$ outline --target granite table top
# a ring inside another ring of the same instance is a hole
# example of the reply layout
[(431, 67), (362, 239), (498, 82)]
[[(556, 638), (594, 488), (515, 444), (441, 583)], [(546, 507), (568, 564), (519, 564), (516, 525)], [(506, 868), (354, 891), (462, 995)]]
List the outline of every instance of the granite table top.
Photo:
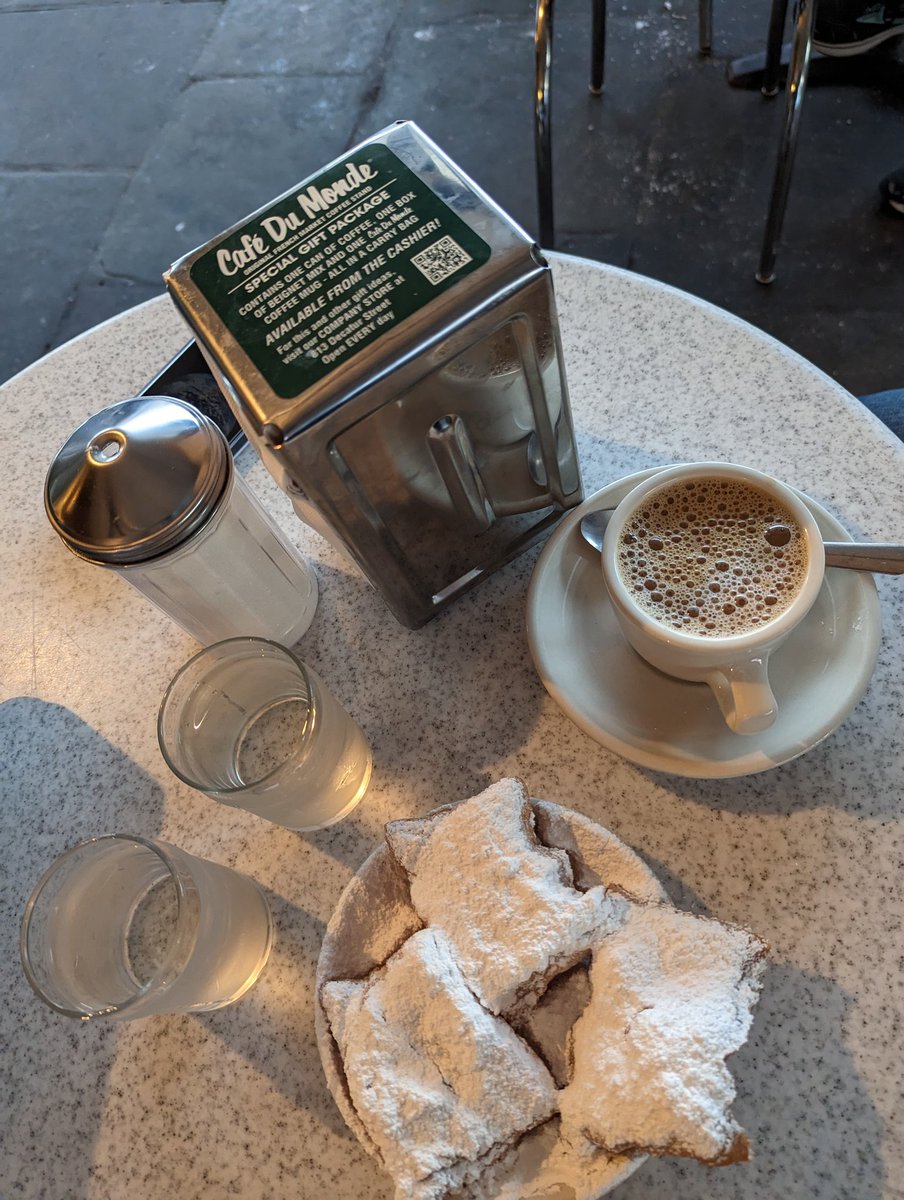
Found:
[[(733, 1060), (739, 1116), (756, 1155), (750, 1164), (715, 1170), (676, 1158), (650, 1161), (620, 1188), (619, 1197), (688, 1200), (903, 1197), (904, 869), (904, 583), (879, 580), (883, 633), (877, 669), (863, 698), (837, 732), (786, 766), (734, 780), (695, 780), (635, 767), (581, 733), (547, 695), (532, 666), (525, 633), (525, 597), (538, 549), (522, 554), (417, 633), (395, 624), (377, 594), (332, 547), (300, 523), (252, 450), (239, 459), (249, 482), (314, 566), (322, 589), (319, 610), (299, 649), (360, 722), (374, 748), (375, 770), (370, 792), (349, 820), (305, 837), (208, 800), (170, 775), (155, 744), (155, 713), (166, 682), (196, 648), (192, 640), (116, 576), (75, 559), (56, 539), (41, 507), (44, 472), (59, 445), (91, 412), (138, 392), (187, 339), (186, 327), (163, 296), (108, 322), (50, 355), (2, 388), (0, 723), (0, 1047), (0, 1196), (15, 1198), (187, 1198), (390, 1197), (392, 1187), (346, 1129), (326, 1087), (315, 1044), (312, 985), (323, 930), (344, 885), (380, 839), (383, 824), (475, 793), (502, 775), (520, 775), (534, 795), (572, 806), (613, 830), (655, 869), (675, 904), (749, 927), (771, 943), (771, 962), (749, 1043)], [(898, 541), (904, 531), (904, 447), (849, 394), (782, 345), (717, 309), (631, 273), (557, 255), (553, 260), (568, 378), (586, 493), (644, 467), (690, 459), (732, 459), (769, 471), (818, 499), (856, 537)], [(246, 999), (218, 1013), (83, 1025), (53, 1014), (32, 996), (18, 965), (18, 922), (32, 884), (57, 854), (84, 837), (116, 830), (156, 836), (252, 875), (263, 885), (274, 912), (277, 942), (266, 970)]]

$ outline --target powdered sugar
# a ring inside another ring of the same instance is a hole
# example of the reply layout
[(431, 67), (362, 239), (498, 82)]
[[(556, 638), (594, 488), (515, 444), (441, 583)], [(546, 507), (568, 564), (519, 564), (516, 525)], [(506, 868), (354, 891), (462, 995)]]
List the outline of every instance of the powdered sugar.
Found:
[(506, 1013), (544, 987), (547, 980), (585, 955), (593, 937), (617, 927), (628, 908), (625, 899), (598, 886), (583, 894), (573, 886), (571, 868), (564, 853), (544, 847), (534, 835), (532, 810), (524, 788), (517, 780), (504, 780), (439, 816), (431, 828), (419, 823), (421, 846), (416, 852), (403, 822), (392, 823), (387, 834), (390, 846), (403, 845), (401, 856), (411, 874), (411, 901), (426, 926), (441, 929), (448, 938), (466, 981), (484, 1005), (495, 1013)]
[(766, 946), (750, 933), (662, 905), (634, 906), (621, 928), (596, 944), (591, 972), (592, 999), (573, 1029), (574, 1077), (559, 1099), (565, 1137), (586, 1137), (611, 1152), (639, 1151), (687, 1155), (715, 1164), (747, 1159), (747, 1139), (729, 1113), (736, 1089), (724, 1058), (745, 1042), (759, 988)]
[(444, 937), (434, 930), (423, 930), (411, 936), (387, 964), (366, 981), (327, 983), (322, 997), (341, 1050), (353, 1105), (398, 1186), (398, 1195), (426, 1200), (443, 1195), (466, 1178), (475, 1162), (506, 1148), (519, 1134), (546, 1120), (556, 1109), (556, 1088), (545, 1067), (508, 1025), (482, 1008), (466, 985)]

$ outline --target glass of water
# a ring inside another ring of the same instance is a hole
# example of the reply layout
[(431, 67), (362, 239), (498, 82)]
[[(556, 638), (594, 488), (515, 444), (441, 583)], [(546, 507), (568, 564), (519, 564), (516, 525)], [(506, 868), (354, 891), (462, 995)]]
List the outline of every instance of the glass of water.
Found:
[(93, 1018), (129, 1019), (157, 1014), (215, 1010), (237, 1001), (256, 981), (267, 960), (272, 942), (272, 923), (268, 902), (255, 882), (232, 869), (200, 859), (166, 843), (136, 835), (116, 834), (84, 841), (60, 856), (40, 879), (26, 905), (20, 932), (21, 958), (26, 977), (37, 995), (59, 1013), (85, 1020)]
[(347, 816), (363, 798), (370, 780), (373, 756), (361, 730), (313, 671), (282, 646), (265, 639), (247, 637), (226, 640), (205, 648), (181, 668), (165, 693), (158, 716), (158, 739), (165, 761), (182, 781), (226, 804), (245, 809), (294, 831), (323, 829)]

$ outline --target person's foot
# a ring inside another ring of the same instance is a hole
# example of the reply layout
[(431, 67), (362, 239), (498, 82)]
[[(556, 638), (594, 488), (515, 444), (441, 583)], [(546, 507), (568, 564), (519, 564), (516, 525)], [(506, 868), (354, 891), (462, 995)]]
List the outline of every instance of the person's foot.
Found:
[(875, 3), (868, 0), (821, 0), (816, 7), (813, 37), (813, 47), (826, 56), (844, 57), (863, 53), (896, 36), (904, 36), (904, 1), (892, 0), (886, 3)]
[(883, 207), (891, 214), (904, 218), (904, 164), (883, 179), (880, 185), (880, 193), (882, 197)]

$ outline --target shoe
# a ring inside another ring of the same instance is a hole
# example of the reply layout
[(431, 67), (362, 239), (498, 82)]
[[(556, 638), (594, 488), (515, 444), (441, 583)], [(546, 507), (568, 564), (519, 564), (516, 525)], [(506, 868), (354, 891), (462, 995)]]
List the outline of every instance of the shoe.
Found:
[(813, 47), (826, 56), (845, 57), (859, 54), (871, 50), (888, 39), (904, 35), (904, 2), (868, 3), (863, 0), (821, 0), (816, 7), (813, 37)]
[(880, 191), (884, 208), (893, 215), (904, 218), (904, 164), (902, 166), (885, 177), (880, 184)]

